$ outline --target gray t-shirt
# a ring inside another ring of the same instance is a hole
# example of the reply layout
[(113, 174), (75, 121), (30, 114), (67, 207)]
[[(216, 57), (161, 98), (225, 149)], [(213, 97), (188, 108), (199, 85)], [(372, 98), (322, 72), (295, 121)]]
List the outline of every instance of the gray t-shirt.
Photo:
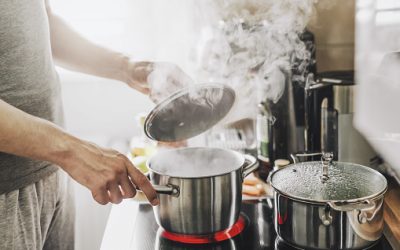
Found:
[[(53, 63), (50, 40), (48, 20), (44, 0), (5, 0), (0, 2), (0, 99), (30, 114), (53, 122), (62, 126), (62, 109), (59, 80)], [(47, 162), (37, 161), (0, 152), (0, 194), (15, 190), (35, 182), (56, 171), (57, 167)], [(0, 119), (7, 119), (5, 116)]]

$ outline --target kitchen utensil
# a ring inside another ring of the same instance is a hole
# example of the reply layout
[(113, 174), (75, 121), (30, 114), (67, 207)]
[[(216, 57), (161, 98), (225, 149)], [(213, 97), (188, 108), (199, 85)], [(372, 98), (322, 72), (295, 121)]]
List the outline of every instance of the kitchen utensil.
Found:
[(288, 159), (291, 153), (303, 151), (317, 151), (308, 143), (313, 139), (309, 136), (305, 136), (305, 131), (314, 131), (314, 127), (309, 123), (310, 115), (314, 115), (319, 112), (313, 109), (312, 100), (306, 95), (305, 86), (305, 74), (312, 73), (316, 74), (316, 64), (315, 43), (314, 34), (306, 29), (299, 37), (304, 43), (308, 52), (310, 53), (310, 60), (306, 63), (302, 60), (297, 59), (293, 54), (291, 72), (284, 71), (285, 78), (284, 87), (284, 91), (279, 100), (264, 100), (265, 104), (270, 111), (272, 116), (276, 119), (274, 123), (266, 125), (270, 128), (269, 138), (268, 143), (270, 144), (269, 149), (269, 160), (271, 164), (277, 159)]
[(322, 162), (309, 162), (295, 163), (271, 174), (271, 184), (275, 191), (275, 229), (281, 238), (293, 245), (310, 249), (361, 249), (372, 245), (382, 236), (383, 226), (383, 196), (387, 189), (387, 182), (384, 176), (372, 169), (358, 164), (339, 162), (332, 162), (332, 154), (324, 154)]
[(150, 112), (145, 121), (145, 133), (151, 139), (159, 141), (172, 142), (185, 140), (193, 137), (209, 129), (222, 119), (230, 110), (235, 100), (235, 91), (226, 85), (210, 83), (211, 84), (199, 84), (185, 88), (175, 93), (160, 103)]
[[(202, 148), (184, 148), (160, 151), (150, 158), (147, 164), (150, 171), (150, 179), (154, 187), (159, 194), (160, 204), (154, 208), (156, 220), (161, 227), (170, 232), (181, 234), (211, 234), (228, 228), (236, 222), (240, 211), (242, 184), (244, 177), (256, 169), (258, 164), (255, 158), (249, 155), (242, 155), (234, 151), (215, 148)], [(169, 97), (154, 108), (145, 120), (145, 133), (149, 138), (160, 141), (172, 142), (185, 140), (200, 134), (213, 126), (223, 118), (230, 110), (235, 100), (235, 93), (233, 89), (221, 84), (201, 84), (182, 89)]]
[(332, 71), (328, 72), (321, 72), (314, 78), (311, 73), (307, 79), (306, 86), (306, 91), (309, 97), (313, 99), (313, 110), (319, 113), (311, 113), (310, 120), (310, 129), (307, 133), (310, 138), (314, 138), (313, 144), (318, 146), (308, 149), (309, 152), (321, 151), (324, 152), (333, 152), (335, 156), (335, 160), (343, 162), (351, 162), (372, 167), (376, 167), (379, 162), (377, 155), (366, 140), (353, 125), (354, 107), (354, 96), (357, 90), (354, 79), (354, 71)]
[(148, 167), (150, 171), (150, 179), (159, 195), (160, 201), (159, 206), (153, 207), (157, 223), (167, 231), (180, 234), (211, 234), (229, 228), (238, 220), (242, 198), (242, 183), (244, 178), (259, 166), (254, 156), (240, 154), (234, 151), (215, 148), (181, 148), (159, 152), (148, 161)]

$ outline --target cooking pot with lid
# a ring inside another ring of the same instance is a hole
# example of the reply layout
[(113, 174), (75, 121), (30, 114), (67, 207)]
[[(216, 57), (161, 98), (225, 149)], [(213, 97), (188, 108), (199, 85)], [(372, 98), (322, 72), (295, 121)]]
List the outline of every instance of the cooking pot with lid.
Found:
[(242, 183), (244, 178), (258, 167), (258, 163), (254, 156), (240, 154), (234, 151), (215, 148), (183, 148), (179, 149), (169, 150), (158, 153), (148, 161), (148, 167), (150, 171), (150, 178), (156, 190), (163, 193), (159, 195), (160, 203), (154, 210), (157, 223), (167, 231), (180, 234), (206, 235), (218, 232), (231, 227), (238, 219), (242, 198)]
[(308, 249), (362, 249), (372, 245), (382, 236), (384, 222), (383, 217), (383, 200), (387, 187), (387, 182), (384, 176), (372, 169), (358, 164), (331, 161), (332, 155), (328, 153), (323, 155), (323, 161), (295, 163), (273, 173), (270, 178), (271, 184), (274, 189), (275, 206), (274, 211), (275, 228), (279, 236), (290, 244)]
[[(158, 152), (148, 160), (147, 164), (150, 174), (150, 179), (159, 196), (160, 204), (154, 208), (155, 217), (158, 224), (167, 231), (180, 234), (205, 235), (221, 231), (230, 228), (238, 219), (242, 198), (242, 183), (244, 178), (258, 167), (258, 163), (254, 156), (240, 154), (234, 151), (215, 148), (193, 147), (168, 150)], [(230, 110), (235, 100), (235, 93), (233, 89), (221, 84), (210, 83), (194, 85), (176, 92), (160, 103), (150, 112), (145, 121), (145, 135), (154, 140), (168, 142), (174, 142), (189, 139), (207, 130), (223, 119)]]

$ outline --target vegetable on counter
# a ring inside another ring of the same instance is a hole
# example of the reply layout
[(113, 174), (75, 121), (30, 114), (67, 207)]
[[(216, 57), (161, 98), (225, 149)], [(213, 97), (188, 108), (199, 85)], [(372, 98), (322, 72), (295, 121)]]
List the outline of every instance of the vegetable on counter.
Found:
[(252, 174), (251, 174), (245, 178), (243, 184), (242, 190), (242, 194), (250, 196), (258, 197), (262, 196), (266, 194), (266, 185), (263, 181)]

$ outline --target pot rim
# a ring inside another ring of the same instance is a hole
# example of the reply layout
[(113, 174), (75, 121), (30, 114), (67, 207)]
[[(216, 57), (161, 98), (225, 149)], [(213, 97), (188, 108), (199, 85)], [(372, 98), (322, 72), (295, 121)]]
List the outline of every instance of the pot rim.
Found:
[(386, 193), (387, 189), (387, 186), (382, 192), (370, 196), (366, 196), (361, 198), (348, 200), (332, 200), (322, 201), (307, 199), (291, 196), (285, 193), (278, 190), (273, 187), (275, 192), (279, 193), (280, 195), (292, 200), (309, 204), (316, 205), (329, 205), (329, 203), (336, 203), (355, 204), (359, 204), (363, 203), (368, 200), (371, 201), (378, 199)]
[(240, 159), (241, 164), (234, 169), (233, 170), (213, 175), (200, 175), (196, 177), (197, 176), (180, 176), (161, 173), (160, 171), (155, 170), (151, 168), (150, 163), (153, 157), (154, 157), (158, 154), (157, 153), (146, 161), (146, 165), (149, 170), (149, 172), (155, 173), (161, 176), (176, 178), (185, 179), (201, 179), (214, 177), (226, 175), (239, 170), (243, 167), (245, 163), (245, 159), (244, 155), (238, 152), (232, 150), (220, 148), (210, 147), (186, 147), (188, 148), (183, 148), (169, 149), (169, 151), (176, 151), (188, 149), (194, 149), (192, 150), (199, 149), (204, 149), (204, 148), (224, 151)]
[[(374, 200), (385, 194), (388, 188), (388, 184), (386, 178), (379, 172), (373, 169), (359, 164), (346, 162), (336, 162), (334, 163), (345, 164), (349, 164), (356, 165), (363, 168), (373, 172), (375, 174), (376, 174), (385, 181), (385, 187), (381, 190), (380, 191), (370, 195), (358, 198), (346, 200), (324, 200), (310, 199), (304, 198), (289, 194), (280, 190), (274, 186), (272, 181), (273, 177), (274, 174), (282, 170), (284, 169), (280, 169), (271, 173), (270, 180), (271, 187), (275, 190), (274, 191), (286, 197), (296, 201), (303, 202), (310, 204), (316, 204), (318, 205), (332, 203), (355, 204), (363, 203), (364, 202), (368, 200)], [(298, 165), (298, 163), (295, 163), (288, 166)], [(317, 162), (319, 161), (315, 161), (313, 162)]]

